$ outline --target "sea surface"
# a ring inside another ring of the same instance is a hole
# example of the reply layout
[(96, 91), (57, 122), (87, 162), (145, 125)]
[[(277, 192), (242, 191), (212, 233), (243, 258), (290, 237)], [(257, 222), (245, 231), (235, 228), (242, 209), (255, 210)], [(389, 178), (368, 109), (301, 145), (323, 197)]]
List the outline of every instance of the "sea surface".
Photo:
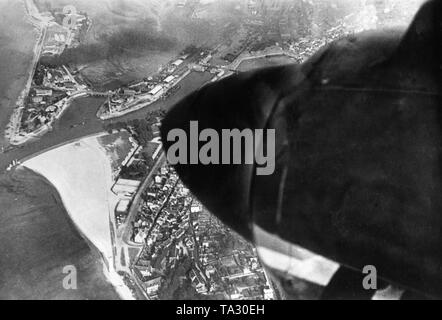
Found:
[[(89, 247), (88, 243), (82, 238), (70, 219), (57, 192), (48, 181), (41, 176), (25, 168), (21, 168), (12, 172), (0, 175), (0, 299), (119, 299), (114, 287), (108, 282), (103, 273), (103, 267), (97, 252)], [(62, 272), (65, 266), (74, 266), (77, 271), (77, 290), (66, 290), (63, 286), (63, 280), (67, 275)]]

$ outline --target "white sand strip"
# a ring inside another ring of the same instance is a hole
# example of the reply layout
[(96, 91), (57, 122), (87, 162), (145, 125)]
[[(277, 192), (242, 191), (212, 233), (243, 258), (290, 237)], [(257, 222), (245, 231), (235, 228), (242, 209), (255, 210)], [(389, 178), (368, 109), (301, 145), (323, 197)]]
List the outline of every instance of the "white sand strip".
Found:
[(24, 162), (23, 165), (45, 177), (57, 190), (70, 217), (82, 234), (101, 252), (110, 269), (105, 273), (110, 282), (116, 287), (118, 292), (123, 299), (132, 299), (129, 289), (123, 289), (123, 281), (114, 270), (113, 257), (113, 245), (111, 237), (111, 221), (110, 217), (114, 212), (118, 199), (111, 191), (112, 181), (112, 171), (110, 161), (94, 136), (71, 143), (46, 152)]

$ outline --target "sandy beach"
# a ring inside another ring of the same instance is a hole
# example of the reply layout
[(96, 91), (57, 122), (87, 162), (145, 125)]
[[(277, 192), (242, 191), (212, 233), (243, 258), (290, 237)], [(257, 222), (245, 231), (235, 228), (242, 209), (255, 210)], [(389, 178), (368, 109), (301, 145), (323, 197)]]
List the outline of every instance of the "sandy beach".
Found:
[(68, 214), (79, 231), (91, 244), (99, 250), (107, 268), (105, 273), (107, 277), (116, 288), (122, 298), (127, 299), (131, 297), (130, 291), (125, 287), (121, 279), (115, 272), (113, 260), (113, 246), (111, 228), (113, 228), (113, 215), (118, 199), (111, 191), (112, 182), (112, 171), (110, 161), (97, 140), (100, 135), (90, 137), (53, 149), (24, 162), (25, 167), (45, 177), (58, 191)]
[[(21, 168), (0, 176), (0, 240), (2, 244), (0, 248), (0, 299), (67, 299), (72, 300), (121, 299), (115, 288), (105, 276), (99, 252), (82, 237), (70, 218), (65, 209), (58, 193), (48, 180), (26, 168)], [(65, 290), (62, 284), (64, 276), (62, 267), (73, 265), (77, 268), (78, 284), (77, 290)]]

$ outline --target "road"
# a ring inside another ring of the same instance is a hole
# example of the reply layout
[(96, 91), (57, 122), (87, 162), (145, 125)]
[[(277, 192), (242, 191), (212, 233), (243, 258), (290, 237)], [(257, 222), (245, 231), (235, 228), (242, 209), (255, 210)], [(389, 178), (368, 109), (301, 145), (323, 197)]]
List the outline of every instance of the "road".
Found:
[[(145, 299), (149, 299), (142, 286), (139, 280), (132, 270), (133, 266), (130, 261), (129, 248), (137, 249), (139, 250), (136, 256), (138, 257), (144, 246), (144, 244), (139, 245), (130, 241), (131, 223), (135, 217), (138, 211), (141, 200), (141, 196), (147, 187), (151, 182), (154, 175), (166, 160), (165, 154), (161, 152), (154, 165), (138, 190), (132, 201), (129, 211), (129, 213), (124, 224), (119, 227), (116, 231), (116, 236), (113, 240), (116, 251), (114, 259), (117, 270), (126, 272), (137, 286), (138, 288), (137, 292), (142, 295)], [(112, 216), (112, 220), (115, 227), (115, 218)], [(124, 265), (121, 263), (124, 259)], [(109, 213), (113, 215), (113, 211)]]
[(128, 216), (125, 222), (121, 227), (118, 233), (126, 244), (137, 247), (142, 247), (142, 245), (138, 245), (130, 241), (131, 222), (133, 221), (139, 208), (140, 203), (142, 198), (141, 197), (146, 188), (148, 187), (151, 182), (153, 177), (158, 170), (164, 163), (166, 159), (165, 153), (163, 151), (156, 161), (154, 165), (138, 190), (132, 201), (129, 211)]

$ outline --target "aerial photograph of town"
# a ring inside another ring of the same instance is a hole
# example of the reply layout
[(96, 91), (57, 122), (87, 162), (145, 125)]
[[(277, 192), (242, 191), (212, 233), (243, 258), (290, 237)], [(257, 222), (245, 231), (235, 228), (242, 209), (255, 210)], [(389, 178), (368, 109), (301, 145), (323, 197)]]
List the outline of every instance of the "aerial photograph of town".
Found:
[[(332, 42), (364, 31), (405, 27), (410, 23), (424, 0), (54, 0), (0, 0), (0, 253), (0, 299), (255, 300), (318, 299), (326, 283), (311, 273), (318, 269), (319, 257), (299, 252), (299, 259), (291, 263), (290, 270), (301, 270), (304, 275), (290, 280), (291, 291), (274, 279), (274, 266), (264, 261), (254, 242), (238, 233), (210, 210), (181, 176), (181, 171), (169, 162), (162, 141), (162, 124), (169, 111), (187, 96), (200, 89), (261, 68), (302, 64)], [(340, 266), (328, 260), (322, 269), (335, 271)]]

